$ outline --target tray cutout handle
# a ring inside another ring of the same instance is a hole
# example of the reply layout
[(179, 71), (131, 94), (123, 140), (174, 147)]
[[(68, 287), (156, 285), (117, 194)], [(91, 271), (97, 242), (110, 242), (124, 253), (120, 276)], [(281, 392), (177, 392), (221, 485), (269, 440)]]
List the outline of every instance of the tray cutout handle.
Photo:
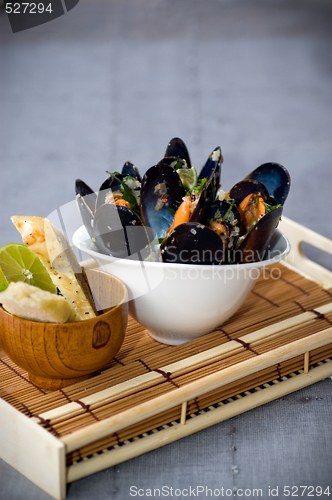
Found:
[(306, 277), (315, 281), (327, 288), (332, 287), (332, 272), (321, 265), (313, 261), (306, 256), (303, 250), (303, 243), (307, 243), (327, 253), (332, 255), (332, 241), (325, 237), (284, 216), (283, 216), (278, 228), (289, 239), (291, 246), (291, 251), (285, 260), (287, 264), (306, 275)]

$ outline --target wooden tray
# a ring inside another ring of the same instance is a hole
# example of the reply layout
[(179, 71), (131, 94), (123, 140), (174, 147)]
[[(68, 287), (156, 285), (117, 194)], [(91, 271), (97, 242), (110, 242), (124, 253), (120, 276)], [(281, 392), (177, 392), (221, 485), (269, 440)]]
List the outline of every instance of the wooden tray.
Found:
[(168, 346), (154, 341), (140, 325), (131, 319), (124, 344), (117, 356), (104, 370), (87, 381), (51, 393), (39, 389), (28, 380), (26, 372), (14, 365), (0, 348), (0, 457), (56, 499), (64, 499), (66, 495), (66, 484), (164, 445), (323, 379), (332, 376), (332, 273), (306, 258), (301, 250), (302, 241), (306, 241), (332, 254), (332, 242), (284, 217), (280, 228), (292, 243), (292, 251), (286, 262), (265, 270), (242, 308), (234, 317), (211, 334), (179, 346)]

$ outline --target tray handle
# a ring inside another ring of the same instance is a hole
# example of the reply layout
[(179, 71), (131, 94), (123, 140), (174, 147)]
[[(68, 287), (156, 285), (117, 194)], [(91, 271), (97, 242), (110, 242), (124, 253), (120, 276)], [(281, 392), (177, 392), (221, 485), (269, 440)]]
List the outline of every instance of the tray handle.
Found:
[(306, 256), (303, 250), (303, 243), (307, 243), (319, 249), (332, 255), (332, 241), (325, 237), (284, 216), (283, 216), (278, 228), (289, 239), (291, 246), (291, 251), (285, 260), (285, 263), (303, 273), (309, 278), (317, 282), (321, 285), (326, 288), (332, 287), (332, 272), (321, 265), (313, 261)]

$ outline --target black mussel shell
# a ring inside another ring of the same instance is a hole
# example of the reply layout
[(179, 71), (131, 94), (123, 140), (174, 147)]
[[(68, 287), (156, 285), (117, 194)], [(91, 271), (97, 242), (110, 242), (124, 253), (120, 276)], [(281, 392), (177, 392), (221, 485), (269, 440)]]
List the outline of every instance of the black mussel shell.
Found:
[(168, 165), (177, 170), (179, 168), (188, 168), (188, 166), (186, 160), (179, 158), (178, 158), (174, 156), (169, 156), (171, 157), (164, 157), (159, 163), (167, 164)]
[(158, 239), (164, 238), (173, 221), (175, 212), (182, 202), (182, 199), (185, 195), (185, 191), (178, 175), (174, 169), (167, 164), (161, 162), (147, 170), (142, 180), (141, 191), (141, 207), (142, 219), (145, 225), (153, 228), (156, 232)]
[(126, 207), (120, 205), (110, 204), (106, 204), (99, 207), (95, 214), (94, 225), (94, 236), (95, 242), (100, 251), (106, 254), (119, 258), (126, 258), (129, 256), (138, 259), (146, 257), (147, 255), (142, 256), (142, 251), (150, 253), (149, 243), (154, 239), (154, 233), (151, 229), (143, 226), (138, 216), (132, 211)]
[(188, 150), (185, 144), (182, 139), (176, 137), (172, 139), (171, 140), (166, 149), (165, 155), (163, 156), (168, 157), (175, 157), (180, 159), (184, 159), (187, 163), (188, 168), (191, 168), (191, 162)]
[(81, 196), (85, 196), (94, 193), (94, 192), (84, 181), (80, 179), (76, 179), (75, 184), (75, 190), (76, 194), (80, 194)]
[(239, 182), (233, 186), (229, 193), (230, 198), (235, 200), (235, 204), (238, 205), (249, 195), (253, 193), (261, 193), (265, 202), (269, 198), (269, 194), (266, 188), (262, 183), (252, 179), (249, 180), (244, 180)]
[(212, 220), (217, 220), (222, 219), (233, 224), (237, 226), (241, 224), (241, 220), (239, 212), (235, 204), (232, 204), (231, 201), (221, 200), (223, 201), (217, 200), (211, 204), (207, 211), (205, 216), (204, 223), (207, 223)]
[(130, 176), (136, 179), (140, 182), (141, 182), (141, 176), (138, 169), (137, 168), (132, 162), (128, 161), (124, 163), (121, 173), (125, 176)]
[(117, 191), (122, 191), (123, 187), (120, 181), (124, 179), (127, 176), (124, 174), (119, 174), (115, 176), (111, 174), (102, 184), (97, 194), (96, 207), (96, 212), (98, 208), (106, 203), (106, 199), (109, 193)]
[(218, 223), (222, 222), (227, 225), (229, 229), (229, 233), (228, 248), (231, 249), (235, 246), (239, 236), (242, 232), (242, 222), (240, 214), (235, 204), (233, 204), (229, 201), (223, 200), (224, 201), (217, 200), (213, 203), (212, 203), (206, 212), (205, 217), (203, 223), (209, 226), (210, 223), (214, 221)]
[(236, 261), (240, 263), (259, 262), (257, 261), (265, 260), (269, 258), (268, 246), (275, 229), (279, 223), (283, 208), (282, 205), (268, 213), (259, 220), (254, 227), (248, 234), (240, 246), (236, 251)]
[(97, 195), (84, 181), (80, 179), (76, 179), (75, 184), (75, 189), (76, 195), (80, 195), (82, 197), (86, 197), (85, 202), (89, 208), (92, 213), (94, 213), (95, 209)]
[[(213, 172), (209, 179), (205, 183), (203, 188), (200, 194), (199, 199), (193, 212), (190, 218), (190, 222), (200, 222), (204, 220), (207, 211), (209, 207), (215, 200), (217, 190), (217, 186), (215, 182), (215, 178)], [(215, 169), (217, 169), (219, 165), (215, 164)]]
[(208, 181), (205, 185), (199, 197), (197, 204), (190, 217), (190, 222), (201, 222), (204, 218), (206, 211), (211, 203), (214, 201), (215, 196), (215, 192), (213, 186)]
[(281, 165), (277, 163), (270, 162), (261, 165), (258, 167), (245, 178), (245, 180), (252, 179), (256, 180), (262, 183), (266, 188), (270, 196), (276, 202), (274, 203), (283, 205), (288, 195), (290, 188), (290, 176), (286, 168)]
[(209, 181), (213, 178), (217, 188), (219, 187), (220, 183), (221, 168), (221, 164), (223, 160), (221, 150), (219, 146), (212, 151), (207, 160), (205, 164), (202, 168), (197, 179), (200, 180), (206, 177)]
[(189, 222), (177, 226), (171, 234), (163, 242), (161, 246), (161, 253), (163, 262), (173, 263), (196, 264), (202, 265), (207, 264), (219, 264), (225, 261), (227, 252), (223, 242), (218, 235), (207, 227), (198, 223)]
[(88, 205), (87, 201), (91, 195), (82, 196), (79, 194), (76, 195), (76, 200), (79, 211), (80, 212), (83, 223), (86, 228), (89, 235), (91, 239), (94, 239), (93, 229), (94, 221), (94, 214), (91, 209), (89, 203)]

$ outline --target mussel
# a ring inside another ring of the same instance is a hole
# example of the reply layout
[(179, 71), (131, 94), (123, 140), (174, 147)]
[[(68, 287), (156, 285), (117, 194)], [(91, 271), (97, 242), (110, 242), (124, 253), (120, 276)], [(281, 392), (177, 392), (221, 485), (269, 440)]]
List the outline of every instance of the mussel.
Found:
[(83, 223), (88, 231), (90, 238), (94, 238), (93, 232), (94, 216), (97, 196), (95, 192), (83, 181), (81, 179), (77, 179), (75, 183), (76, 200), (82, 219)]
[(141, 210), (142, 218), (145, 224), (155, 229), (158, 239), (163, 239), (172, 223), (174, 218), (175, 213), (179, 207), (185, 194), (184, 188), (176, 171), (169, 165), (161, 161), (156, 165), (150, 168), (144, 175), (142, 180), (140, 202), (141, 200)]
[(258, 181), (264, 185), (268, 191), (269, 197), (275, 201), (275, 204), (283, 205), (288, 195), (290, 188), (290, 177), (288, 172), (285, 167), (277, 163), (270, 162), (261, 165), (251, 172), (244, 180), (251, 179)]
[(180, 138), (173, 138), (168, 144), (164, 157), (156, 164), (148, 169), (142, 179), (136, 167), (130, 162), (125, 163), (120, 173), (111, 173), (96, 193), (80, 179), (76, 181), (77, 202), (85, 225), (91, 237), (101, 252), (120, 258), (146, 259), (159, 240), (161, 260), (167, 262), (216, 265), (253, 262), (266, 258), (270, 240), (282, 214), (282, 209), (290, 188), (290, 178), (286, 168), (276, 163), (266, 163), (253, 170), (245, 179), (236, 183), (227, 194), (220, 189), (221, 164), (223, 160), (220, 147), (214, 148), (198, 175), (192, 164), (187, 147)]
[(137, 168), (130, 162), (125, 162), (121, 173), (111, 173), (107, 179), (101, 185), (99, 190), (96, 194), (81, 180), (76, 180), (77, 203), (85, 226), (90, 236), (100, 251), (118, 258), (127, 258), (133, 255), (137, 258), (145, 258), (151, 251), (150, 245), (155, 237), (155, 232), (150, 228), (143, 226), (140, 216), (140, 177)]
[(225, 261), (226, 249), (224, 241), (213, 231), (206, 226), (202, 224), (194, 222), (188, 222), (177, 226), (168, 238), (162, 242), (161, 249), (162, 261), (172, 263), (198, 264), (202, 265), (207, 264), (219, 264)]
[(191, 168), (191, 162), (188, 150), (185, 144), (182, 139), (176, 137), (172, 139), (171, 140), (167, 146), (164, 157), (171, 157), (179, 159), (185, 160), (186, 163), (188, 168)]
[(123, 165), (122, 170), (122, 172), (121, 173), (126, 176), (129, 176), (135, 179), (137, 179), (137, 181), (141, 182), (141, 176), (138, 169), (132, 162), (128, 161)]
[[(112, 203), (113, 204), (105, 204), (99, 207), (95, 215), (94, 236), (96, 245), (103, 253), (111, 255), (118, 258), (125, 258), (133, 256), (137, 259), (141, 259), (150, 253), (149, 244), (154, 238), (154, 233), (152, 229), (143, 226), (140, 219), (130, 208)], [(144, 256), (140, 253), (144, 251)]]
[(278, 224), (283, 210), (282, 206), (286, 199), (290, 188), (290, 178), (286, 169), (281, 165), (274, 163), (269, 163), (260, 166), (253, 171), (243, 180), (234, 185), (228, 194), (234, 201), (239, 211), (242, 222), (242, 229), (235, 249), (236, 256), (235, 260), (239, 263), (255, 262), (266, 258), (266, 251), (274, 231)]

